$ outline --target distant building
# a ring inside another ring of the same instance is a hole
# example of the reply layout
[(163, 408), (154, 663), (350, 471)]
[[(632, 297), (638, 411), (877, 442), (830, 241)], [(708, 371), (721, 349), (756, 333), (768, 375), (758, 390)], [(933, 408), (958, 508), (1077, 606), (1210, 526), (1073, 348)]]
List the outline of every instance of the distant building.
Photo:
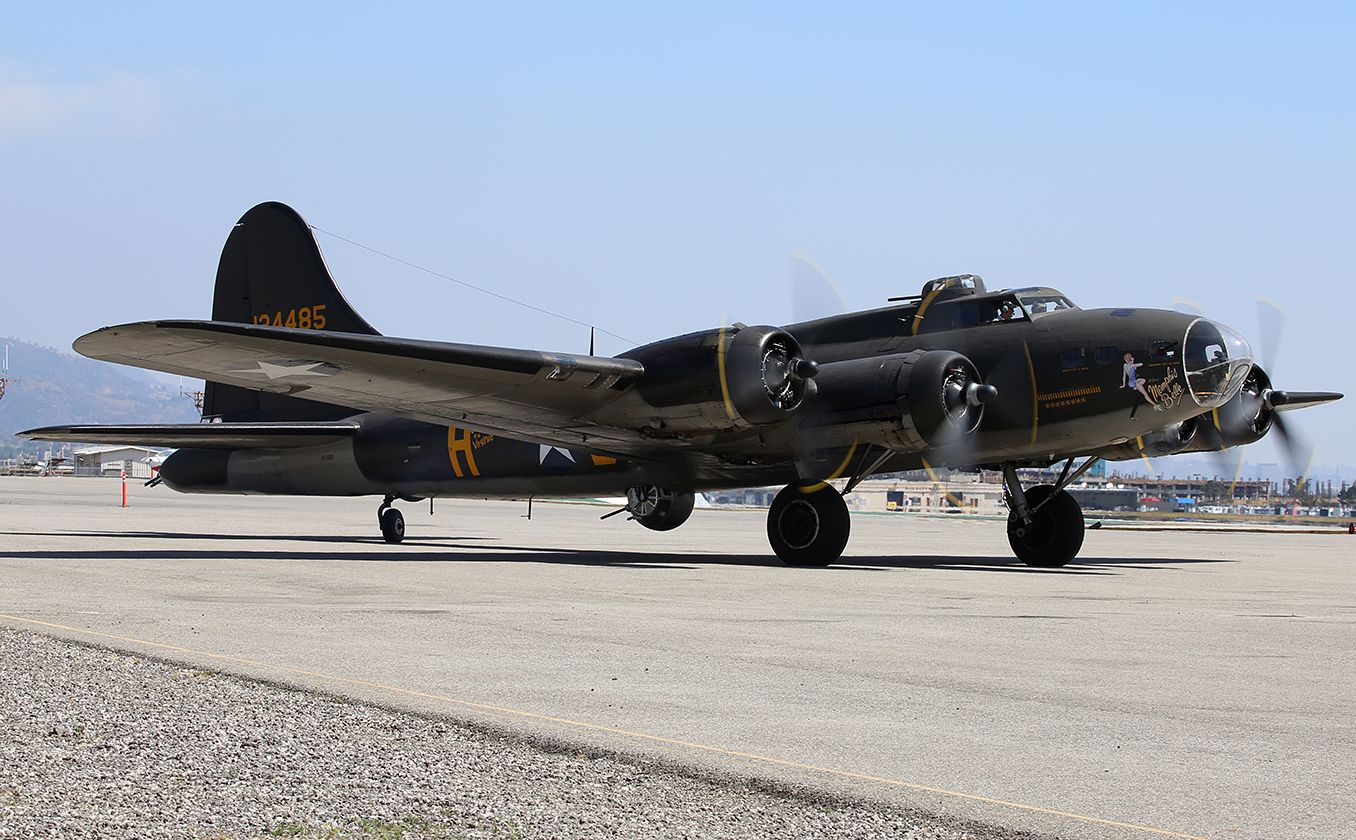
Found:
[(150, 459), (159, 457), (164, 454), (162, 450), (147, 447), (126, 445), (104, 445), (74, 450), (72, 454), (75, 464), (75, 475), (80, 476), (119, 476), (124, 470), (129, 478), (149, 479), (152, 475)]
[(988, 484), (978, 481), (976, 476), (954, 475), (950, 481), (872, 479), (862, 482), (848, 497), (849, 506), (856, 510), (920, 513), (967, 513), (989, 515), (1006, 515), (1007, 511), (1003, 504), (1003, 485)]
[(1115, 511), (1139, 511), (1141, 503), (1141, 490), (1131, 487), (1080, 486), (1068, 487), (1069, 494), (1086, 510)]

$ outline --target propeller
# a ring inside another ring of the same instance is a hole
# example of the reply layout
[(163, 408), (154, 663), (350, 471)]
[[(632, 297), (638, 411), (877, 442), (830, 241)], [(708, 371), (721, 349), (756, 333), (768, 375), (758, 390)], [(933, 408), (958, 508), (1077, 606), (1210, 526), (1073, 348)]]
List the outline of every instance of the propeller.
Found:
[[(794, 324), (842, 314), (848, 311), (848, 306), (837, 284), (819, 264), (804, 254), (792, 252), (789, 279), (792, 317)], [(853, 440), (842, 459), (830, 462), (818, 452), (809, 434), (803, 430), (798, 430), (791, 444), (794, 459), (803, 477), (816, 482), (812, 487), (817, 488), (820, 483), (835, 480), (853, 469), (859, 455), (860, 441)], [(818, 363), (808, 361), (814, 368), (818, 372)]]
[[(1273, 390), (1268, 387), (1260, 395), (1261, 406), (1271, 418), (1271, 423), (1291, 467), (1291, 474), (1298, 476), (1302, 484), (1312, 466), (1315, 453), (1314, 447), (1288, 426), (1279, 409), (1290, 405), (1298, 406), (1300, 395), (1278, 390)], [(1274, 301), (1260, 295), (1257, 300), (1258, 307), (1259, 343), (1264, 370), (1273, 373), (1277, 370), (1276, 362), (1286, 318), (1285, 310)]]
[(793, 322), (799, 323), (844, 313), (849, 308), (837, 284), (820, 266), (807, 256), (794, 252), (791, 256), (791, 297)]
[[(934, 462), (961, 468), (977, 466), (975, 432), (982, 421), (982, 408), (999, 398), (999, 389), (979, 378), (977, 369), (970, 363), (968, 371), (957, 369), (949, 372), (943, 391), (943, 399), (947, 420), (939, 434), (931, 451), (921, 456), (923, 466), (933, 483), (940, 486), (946, 484), (946, 479), (936, 473)], [(947, 499), (955, 507), (964, 507), (964, 501), (948, 491)], [(957, 347), (959, 351), (964, 355), (964, 347)]]
[[(1265, 297), (1257, 297), (1257, 344), (1259, 363), (1250, 370), (1238, 397), (1206, 416), (1212, 419), (1222, 443), (1244, 441), (1230, 446), (1241, 450), (1232, 457), (1221, 450), (1210, 453), (1219, 475), (1232, 475), (1229, 496), (1241, 476), (1244, 458), (1241, 447), (1274, 431), (1283, 456), (1288, 465), (1290, 474), (1304, 481), (1313, 463), (1316, 449), (1281, 416), (1286, 411), (1340, 398), (1340, 394), (1324, 392), (1302, 392), (1273, 389), (1271, 376), (1275, 374), (1287, 313), (1277, 302)], [(1201, 307), (1193, 301), (1182, 298), (1173, 298), (1174, 309), (1195, 315), (1203, 315)]]

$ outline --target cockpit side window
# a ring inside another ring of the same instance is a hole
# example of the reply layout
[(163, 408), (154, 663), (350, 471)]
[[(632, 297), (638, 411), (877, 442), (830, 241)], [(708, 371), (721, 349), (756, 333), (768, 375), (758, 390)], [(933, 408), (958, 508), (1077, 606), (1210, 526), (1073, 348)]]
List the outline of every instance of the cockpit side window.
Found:
[(922, 312), (918, 329), (918, 333), (925, 333), (938, 332), (957, 328), (957, 306), (953, 303), (934, 304)]
[(982, 317), (987, 317), (987, 323), (1000, 323), (1027, 320), (1026, 313), (1016, 298), (1012, 296), (1007, 296), (995, 300), (983, 302), (988, 306), (989, 311), (985, 312)]
[(1013, 321), (1025, 321), (1027, 316), (1015, 297), (1008, 297), (980, 300), (945, 302), (930, 306), (924, 313), (919, 332), (926, 333)]

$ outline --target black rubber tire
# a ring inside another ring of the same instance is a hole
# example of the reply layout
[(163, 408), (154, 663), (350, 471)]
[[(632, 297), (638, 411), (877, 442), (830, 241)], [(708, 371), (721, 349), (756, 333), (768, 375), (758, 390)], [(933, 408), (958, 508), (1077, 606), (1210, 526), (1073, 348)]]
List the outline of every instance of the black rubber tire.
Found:
[(380, 524), (382, 536), (387, 543), (400, 543), (405, 535), (405, 524), (403, 515), (397, 508), (388, 508), (380, 514)]
[(826, 566), (839, 559), (847, 544), (850, 532), (850, 517), (845, 501), (833, 487), (822, 483), (812, 487), (790, 485), (778, 493), (769, 509), (767, 527), (769, 541), (776, 555), (787, 565), (803, 567)]
[[(1044, 502), (1032, 515), (1032, 525), (1026, 528), (1014, 512), (1010, 512), (1008, 520), (1008, 535), (1010, 546), (1018, 559), (1030, 566), (1048, 568), (1062, 567), (1076, 557), (1083, 543), (1085, 528), (1084, 518), (1078, 502), (1067, 492), (1061, 491), (1052, 496), (1054, 485), (1038, 485), (1025, 490), (1028, 506), (1034, 508)], [(1025, 532), (1018, 536), (1019, 528)]]
[(674, 492), (661, 498), (653, 512), (647, 516), (635, 517), (635, 520), (648, 529), (656, 531), (666, 531), (675, 529), (687, 521), (695, 507), (695, 494), (690, 492)]

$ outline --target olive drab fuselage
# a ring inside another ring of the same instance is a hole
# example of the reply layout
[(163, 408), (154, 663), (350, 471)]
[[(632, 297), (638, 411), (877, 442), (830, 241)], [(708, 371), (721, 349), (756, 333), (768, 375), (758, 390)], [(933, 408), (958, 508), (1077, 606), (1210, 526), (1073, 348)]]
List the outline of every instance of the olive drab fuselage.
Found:
[[(819, 389), (828, 394), (836, 363), (856, 360), (871, 369), (901, 355), (933, 350), (958, 352), (972, 361), (982, 380), (998, 390), (963, 449), (898, 451), (876, 464), (875, 473), (934, 465), (968, 466), (1004, 462), (1039, 465), (1081, 454), (1125, 458), (1158, 453), (1155, 442), (1210, 411), (1192, 391), (1185, 359), (1187, 330), (1202, 319), (1176, 312), (1147, 309), (1063, 309), (1036, 314), (1002, 308), (1020, 301), (1012, 292), (925, 296), (892, 306), (783, 327), (820, 368)], [(375, 413), (355, 416), (362, 429), (350, 438), (321, 446), (223, 451), (180, 449), (160, 470), (167, 484), (186, 492), (290, 493), (338, 495), (392, 494), (407, 497), (456, 496), (619, 495), (639, 483), (694, 490), (781, 484), (805, 478), (808, 470), (827, 469), (853, 450), (873, 443), (868, 437), (818, 439), (815, 429), (829, 407), (817, 405), (812, 393), (797, 413), (779, 423), (739, 429), (734, 421), (718, 444), (692, 433), (693, 450), (650, 462), (595, 450), (530, 443), (472, 429), (442, 426)], [(622, 356), (644, 361), (647, 371), (674, 368), (674, 381), (720, 366), (713, 349), (701, 356), (702, 333), (641, 347)], [(692, 386), (638, 388), (630, 412), (658, 411), (662, 404), (701, 399), (719, 407), (720, 381), (708, 375)], [(886, 404), (881, 423), (893, 422)]]

